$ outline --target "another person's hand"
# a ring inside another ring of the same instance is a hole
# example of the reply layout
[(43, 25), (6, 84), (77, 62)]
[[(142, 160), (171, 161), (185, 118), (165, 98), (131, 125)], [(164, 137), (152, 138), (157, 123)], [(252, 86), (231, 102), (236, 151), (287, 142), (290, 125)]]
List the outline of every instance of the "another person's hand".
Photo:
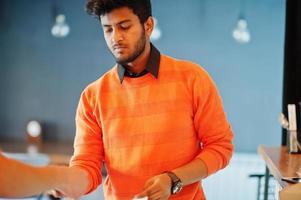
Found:
[(78, 176), (75, 176), (81, 174), (79, 177), (83, 177), (87, 176), (86, 172), (79, 168), (75, 167), (66, 167), (68, 168), (63, 168), (61, 172), (62, 177), (61, 178), (62, 180), (57, 187), (52, 190), (47, 192), (49, 194), (57, 198), (72, 199), (79, 199), (86, 191), (86, 187), (88, 183), (84, 183), (86, 179), (81, 178), (82, 182), (80, 184), (78, 180), (79, 180)]
[(148, 198), (148, 200), (167, 200), (171, 194), (171, 181), (170, 177), (166, 174), (160, 174), (147, 180), (144, 186), (144, 190), (139, 194), (135, 197), (138, 198), (142, 198), (147, 196)]
[(52, 196), (53, 197), (57, 199), (72, 200), (77, 200), (81, 197), (75, 198), (74, 197), (72, 198), (67, 196), (70, 196), (70, 194), (68, 195), (63, 193), (58, 190), (50, 190), (52, 191), (48, 191), (47, 194)]
[(57, 190), (49, 190), (51, 191), (47, 191), (47, 195), (52, 196), (50, 197), (54, 197), (58, 199), (59, 198), (63, 198), (64, 196), (62, 193)]

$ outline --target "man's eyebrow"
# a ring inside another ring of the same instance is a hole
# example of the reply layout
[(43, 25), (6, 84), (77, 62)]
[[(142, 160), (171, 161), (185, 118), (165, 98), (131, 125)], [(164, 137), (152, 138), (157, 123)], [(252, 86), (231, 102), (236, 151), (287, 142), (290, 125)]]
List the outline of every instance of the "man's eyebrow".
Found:
[[(131, 22), (131, 20), (127, 19), (125, 20), (123, 20), (115, 24), (119, 25), (124, 23)], [(102, 24), (103, 27), (110, 27), (113, 25), (106, 24)]]

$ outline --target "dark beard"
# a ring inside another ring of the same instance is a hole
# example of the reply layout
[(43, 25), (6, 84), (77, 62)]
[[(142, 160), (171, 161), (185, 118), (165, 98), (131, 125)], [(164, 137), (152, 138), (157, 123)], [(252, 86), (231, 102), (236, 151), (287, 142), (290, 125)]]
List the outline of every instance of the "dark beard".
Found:
[(115, 57), (116, 62), (121, 65), (126, 65), (128, 63), (132, 62), (138, 58), (143, 52), (145, 49), (146, 44), (146, 40), (144, 32), (144, 30), (139, 40), (135, 46), (135, 52), (126, 59), (122, 60), (119, 60)]

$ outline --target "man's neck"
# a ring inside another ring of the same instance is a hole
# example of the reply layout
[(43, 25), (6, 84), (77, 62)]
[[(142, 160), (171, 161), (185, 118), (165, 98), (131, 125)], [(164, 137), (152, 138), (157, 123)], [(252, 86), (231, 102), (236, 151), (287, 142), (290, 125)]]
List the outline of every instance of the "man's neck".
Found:
[(145, 68), (147, 63), (150, 56), (151, 47), (149, 42), (147, 43), (146, 44), (145, 49), (140, 56), (139, 56), (132, 62), (126, 64), (129, 66), (131, 67), (127, 69), (133, 73), (138, 74), (142, 72)]

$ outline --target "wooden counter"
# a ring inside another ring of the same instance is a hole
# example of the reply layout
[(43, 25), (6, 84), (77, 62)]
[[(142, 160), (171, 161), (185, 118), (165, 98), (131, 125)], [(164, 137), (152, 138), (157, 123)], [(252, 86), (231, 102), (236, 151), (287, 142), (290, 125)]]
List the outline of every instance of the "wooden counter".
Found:
[(50, 162), (49, 164), (69, 165), (69, 161), (73, 153), (73, 144), (71, 143), (56, 143), (52, 142), (42, 143), (38, 145), (30, 145), (24, 142), (0, 142), (0, 149), (5, 152), (12, 153), (28, 153), (28, 151), (36, 151), (37, 153), (41, 153), (46, 154), (49, 158)]
[[(271, 173), (274, 177), (282, 189), (290, 187), (294, 185), (281, 180), (282, 178), (287, 177), (298, 177), (297, 171), (298, 172), (301, 166), (301, 154), (289, 154), (287, 148), (283, 146), (281, 147), (271, 147), (259, 146), (258, 151), (258, 152), (262, 157), (266, 164), (267, 168), (266, 167), (265, 182), (265, 186), (264, 199), (267, 199), (267, 193), (269, 181), (269, 174)], [(300, 200), (301, 198), (301, 190), (300, 192)]]

